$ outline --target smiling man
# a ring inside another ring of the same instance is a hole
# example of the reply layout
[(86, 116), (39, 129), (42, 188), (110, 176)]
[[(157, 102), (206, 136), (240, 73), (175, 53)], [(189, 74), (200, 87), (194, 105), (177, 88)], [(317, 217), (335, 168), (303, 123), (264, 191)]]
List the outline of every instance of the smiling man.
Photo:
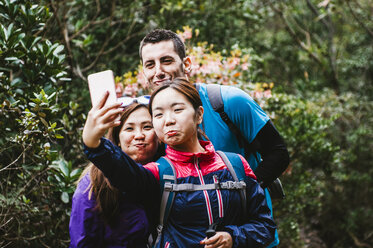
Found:
[[(224, 110), (246, 140), (250, 143), (256, 143), (256, 152), (252, 153), (245, 152), (245, 148), (240, 146), (236, 136), (219, 115), (212, 107), (207, 92), (206, 84), (199, 84), (198, 90), (204, 107), (203, 124), (204, 130), (207, 136), (213, 144), (216, 150), (219, 150), (238, 153), (244, 156), (254, 171), (259, 181), (263, 187), (267, 186), (283, 173), (289, 164), (289, 154), (282, 138), (267, 115), (253, 99), (243, 91), (235, 87), (227, 86), (221, 86), (220, 91), (224, 105)], [(143, 67), (143, 73), (151, 88), (158, 86), (167, 80), (171, 80), (177, 77), (188, 77), (188, 74), (191, 70), (191, 60), (186, 54), (185, 49), (185, 45), (177, 34), (171, 31), (162, 29), (157, 29), (145, 36), (140, 45), (139, 53)], [(276, 240), (268, 247), (274, 247), (278, 245), (279, 241), (276, 234)], [(267, 203), (271, 209), (271, 200), (267, 190)]]

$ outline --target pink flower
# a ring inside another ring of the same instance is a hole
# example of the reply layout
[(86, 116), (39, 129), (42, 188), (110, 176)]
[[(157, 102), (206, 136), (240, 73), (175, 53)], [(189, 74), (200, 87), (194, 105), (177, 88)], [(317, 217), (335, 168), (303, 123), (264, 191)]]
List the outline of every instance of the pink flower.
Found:
[(131, 85), (127, 85), (124, 90), (124, 94), (125, 96), (136, 97), (136, 92), (137, 94), (138, 89), (136, 84), (129, 84)]
[(263, 92), (259, 91), (254, 91), (253, 94), (253, 98), (257, 99), (261, 99), (263, 96)]
[(123, 85), (122, 83), (117, 83), (115, 86), (115, 90), (117, 98), (118, 97), (122, 97), (123, 95)]
[(241, 65), (241, 69), (244, 70), (248, 70), (248, 63), (244, 63)]
[(192, 37), (192, 31), (188, 29), (184, 31), (183, 36), (185, 39), (191, 39)]
[(267, 90), (265, 91), (264, 92), (264, 96), (265, 98), (269, 98), (272, 97), (271, 90)]
[(137, 82), (140, 86), (141, 85), (142, 88), (146, 89), (148, 87), (148, 83), (142, 73), (138, 73), (137, 76)]

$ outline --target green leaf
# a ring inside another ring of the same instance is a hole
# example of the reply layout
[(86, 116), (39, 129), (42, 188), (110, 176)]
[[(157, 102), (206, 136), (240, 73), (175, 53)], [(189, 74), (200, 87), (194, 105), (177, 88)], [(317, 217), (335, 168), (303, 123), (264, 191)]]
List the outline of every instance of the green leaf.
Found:
[(16, 86), (17, 84), (22, 82), (22, 79), (20, 78), (16, 78), (11, 82), (11, 86)]
[[(46, 120), (42, 117), (40, 117), (40, 120), (41, 120), (43, 124), (47, 127), (49, 126)], [(44, 113), (40, 112), (39, 113), (38, 112), (39, 116), (42, 114), (46, 115)]]
[(64, 136), (63, 136), (59, 134), (55, 134), (55, 138), (60, 139), (64, 139)]
[(60, 52), (64, 50), (64, 46), (63, 45), (59, 45), (54, 49), (53, 54), (54, 56), (58, 56)]
[(22, 199), (25, 204), (29, 204), (31, 200), (27, 198), (23, 195), (22, 194)]
[(69, 203), (69, 196), (67, 192), (62, 192), (61, 196), (61, 200), (65, 203)]
[(36, 37), (33, 41), (31, 45), (30, 44), (30, 49), (32, 47), (43, 38), (41, 37)]
[(6, 40), (5, 36), (6, 38), (6, 32), (7, 34), (6, 28), (2, 25), (0, 23), (0, 37), (4, 40)]
[(5, 36), (5, 40), (8, 40), (10, 36), (12, 33), (14, 24), (12, 23), (11, 23), (6, 31)]
[(64, 160), (60, 160), (59, 163), (59, 168), (65, 177), (69, 176), (70, 172), (69, 173), (68, 163)]
[(8, 57), (3, 60), (10, 61), (16, 61), (19, 59), (16, 57)]
[(62, 184), (64, 180), (63, 179), (59, 174), (54, 174), (54, 178), (61, 184)]
[(74, 179), (80, 176), (81, 172), (81, 169), (79, 168), (74, 169), (71, 173), (70, 176), (70, 177)]
[(55, 96), (56, 94), (56, 92), (53, 92), (51, 95), (47, 96), (48, 101), (49, 100)]

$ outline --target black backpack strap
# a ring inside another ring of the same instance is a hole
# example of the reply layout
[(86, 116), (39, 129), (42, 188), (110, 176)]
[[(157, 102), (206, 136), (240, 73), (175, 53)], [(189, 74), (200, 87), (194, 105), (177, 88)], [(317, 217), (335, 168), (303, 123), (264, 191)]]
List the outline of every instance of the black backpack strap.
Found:
[(251, 143), (249, 143), (241, 133), (240, 129), (231, 121), (227, 114), (224, 110), (224, 104), (221, 93), (221, 86), (216, 84), (206, 84), (207, 94), (211, 105), (215, 112), (217, 112), (220, 116), (222, 120), (226, 123), (229, 128), (236, 137), (238, 141), (238, 143), (240, 147), (245, 149), (246, 158), (247, 157), (251, 154), (253, 154), (259, 164), (259, 162), (255, 152), (259, 149), (259, 144), (256, 139)]

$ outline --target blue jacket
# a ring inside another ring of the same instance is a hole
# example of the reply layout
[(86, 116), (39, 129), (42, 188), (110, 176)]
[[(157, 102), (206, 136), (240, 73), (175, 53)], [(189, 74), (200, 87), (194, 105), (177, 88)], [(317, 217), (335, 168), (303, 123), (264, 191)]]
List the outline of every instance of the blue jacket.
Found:
[[(229, 232), (233, 240), (233, 247), (263, 247), (274, 239), (275, 226), (269, 209), (266, 203), (264, 192), (255, 179), (255, 177), (246, 161), (241, 157), (244, 165), (246, 174), (247, 209), (248, 217), (244, 219), (239, 191), (230, 190), (213, 190), (177, 193), (167, 222), (164, 227), (159, 247), (204, 247), (198, 243), (205, 238), (205, 232), (211, 222), (219, 224), (217, 231), (224, 231)], [(149, 163), (143, 167), (138, 165), (123, 152), (120, 148), (115, 146), (109, 141), (103, 138), (99, 147), (94, 149), (85, 148), (86, 155), (104, 174), (111, 182), (115, 186), (124, 191), (137, 192), (138, 197), (146, 199), (150, 198), (152, 194), (158, 194), (158, 201), (154, 204), (159, 204), (160, 193), (158, 168), (155, 162)], [(230, 173), (210, 142), (201, 141), (201, 145), (205, 148), (206, 152), (193, 154), (177, 151), (168, 146), (166, 150), (166, 156), (172, 161), (175, 166), (178, 184), (186, 183), (201, 184), (210, 184), (215, 182), (214, 176), (219, 182), (234, 181)]]
[(89, 191), (90, 177), (88, 172), (80, 181), (73, 196), (69, 228), (71, 241), (70, 246), (71, 248), (80, 247), (100, 247), (113, 248), (136, 247), (146, 247), (149, 224), (143, 206), (128, 199), (128, 197), (124, 196), (122, 201), (118, 203), (120, 207), (120, 213), (118, 222), (116, 226), (112, 228), (104, 223), (97, 211), (94, 210), (96, 203), (94, 193), (89, 200)]

